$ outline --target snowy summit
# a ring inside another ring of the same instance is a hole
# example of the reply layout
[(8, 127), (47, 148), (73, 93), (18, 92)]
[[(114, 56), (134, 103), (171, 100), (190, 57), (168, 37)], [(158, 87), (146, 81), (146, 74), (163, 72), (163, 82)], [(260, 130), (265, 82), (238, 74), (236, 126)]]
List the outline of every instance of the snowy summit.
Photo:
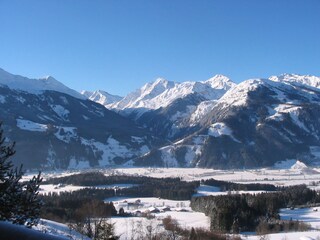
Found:
[(31, 79), (19, 75), (15, 75), (11, 74), (0, 68), (0, 84), (6, 86), (11, 89), (28, 92), (30, 93), (37, 94), (41, 93), (44, 91), (55, 91), (67, 94), (80, 99), (84, 99), (85, 98), (81, 94), (74, 90), (69, 88), (63, 84), (52, 77), (50, 76), (38, 79)]
[(204, 99), (209, 100), (213, 100), (218, 99), (228, 90), (232, 87), (236, 85), (228, 78), (222, 75), (217, 75), (207, 80), (198, 82), (190, 81), (179, 83), (166, 80), (162, 78), (158, 78), (156, 81), (146, 84), (141, 88), (129, 94), (120, 101), (113, 104), (107, 105), (108, 108), (113, 109), (123, 110), (138, 109), (142, 110), (151, 109), (158, 109), (161, 107), (165, 107), (169, 105), (178, 98), (182, 98), (188, 95), (193, 94), (197, 94), (201, 95)]

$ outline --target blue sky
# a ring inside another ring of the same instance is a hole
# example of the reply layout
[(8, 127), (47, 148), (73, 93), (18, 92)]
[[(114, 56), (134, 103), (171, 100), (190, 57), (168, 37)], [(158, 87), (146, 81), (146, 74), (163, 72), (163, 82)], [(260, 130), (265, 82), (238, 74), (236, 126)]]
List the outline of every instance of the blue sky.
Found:
[(0, 0), (0, 67), (12, 73), (35, 78), (47, 75), (51, 75), (68, 86), (79, 91), (83, 89), (90, 90), (102, 89), (114, 94), (124, 95), (159, 77), (174, 81), (205, 80), (216, 74), (224, 74), (236, 82), (255, 77), (266, 77), (283, 73), (293, 73), (308, 74), (320, 76), (320, 0), (156, 0), (10, 0)]

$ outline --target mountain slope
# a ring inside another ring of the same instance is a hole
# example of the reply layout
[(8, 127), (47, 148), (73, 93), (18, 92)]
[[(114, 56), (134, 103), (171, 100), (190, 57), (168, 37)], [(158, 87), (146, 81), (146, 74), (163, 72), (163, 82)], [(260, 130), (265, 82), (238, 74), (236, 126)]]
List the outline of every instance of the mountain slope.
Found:
[(304, 84), (297, 84), (293, 81), (277, 82), (264, 79), (254, 79), (243, 82), (232, 88), (212, 106), (212, 109), (199, 122), (201, 129), (195, 133), (177, 142), (150, 153), (135, 161), (137, 165), (148, 163), (166, 166), (191, 166), (225, 168), (234, 168), (271, 166), (277, 161), (294, 158), (309, 162), (314, 160), (315, 156), (311, 150), (320, 145), (319, 135), (320, 131), (320, 90)]
[(23, 163), (26, 168), (65, 169), (111, 166), (115, 165), (164, 166), (172, 167), (181, 166), (193, 166), (213, 168), (248, 168), (271, 166), (277, 161), (289, 159), (298, 159), (306, 163), (310, 163), (320, 159), (320, 77), (289, 74), (273, 76), (268, 79), (251, 79), (237, 85), (223, 75), (218, 75), (206, 81), (176, 83), (161, 79), (147, 85), (121, 99), (102, 91), (77, 93), (52, 78), (40, 79), (30, 79), (0, 71), (0, 114), (8, 141), (16, 141), (17, 154), (13, 157), (16, 164)]
[(41, 166), (46, 168), (70, 168), (93, 167), (121, 164), (132, 158), (136, 157), (149, 151), (152, 145), (153, 139), (145, 130), (138, 127), (131, 121), (113, 112), (98, 104), (88, 100), (80, 100), (71, 96), (57, 92), (51, 91), (47, 91), (42, 94), (32, 94), (11, 89), (4, 87), (0, 87), (0, 112), (4, 126), (5, 133), (10, 141), (16, 141), (16, 148), (17, 152), (14, 157), (15, 163), (23, 163), (26, 168), (37, 168)]
[(185, 136), (198, 129), (199, 129), (195, 120), (200, 117), (206, 109), (201, 103), (205, 101), (209, 102), (211, 100), (213, 102), (218, 99), (229, 89), (236, 84), (223, 75), (217, 75), (207, 81), (197, 82), (188, 82), (176, 83), (167, 81), (163, 79), (159, 79), (153, 83), (149, 83), (135, 92), (128, 95), (121, 101), (117, 103), (106, 106), (118, 111), (121, 114), (127, 116), (149, 130), (153, 134), (162, 138), (172, 141)]
[(108, 108), (113, 109), (124, 110), (141, 108), (139, 109), (156, 109), (160, 107), (163, 102), (159, 103), (155, 101), (155, 97), (156, 98), (167, 90), (173, 88), (175, 84), (176, 83), (160, 78), (159, 78), (154, 82), (145, 84), (142, 88), (135, 91), (131, 93), (126, 96), (120, 101), (116, 103), (107, 106)]
[(180, 98), (184, 98), (190, 94), (194, 94), (196, 93), (202, 96), (208, 100), (217, 99), (221, 97), (227, 90), (235, 84), (231, 80), (224, 76), (220, 75), (216, 75), (216, 76), (206, 81), (200, 82), (187, 82), (177, 83), (169, 81), (159, 78), (155, 82), (146, 84), (140, 89), (134, 92), (129, 94), (120, 101), (116, 103), (108, 105), (106, 106), (111, 109), (123, 110), (127, 115), (135, 111), (140, 113), (138, 115), (145, 112), (149, 110), (154, 110), (166, 107), (176, 100)]
[[(8, 142), (16, 141), (16, 153), (13, 158), (16, 165), (24, 163), (25, 168), (41, 168), (56, 169), (95, 167), (122, 164), (129, 160), (149, 151), (158, 140), (154, 138), (144, 129), (138, 126), (130, 120), (116, 113), (93, 101), (82, 99), (82, 95), (74, 94), (74, 91), (66, 87), (55, 80), (50, 79), (42, 80), (28, 79), (1, 71), (0, 100), (0, 115)], [(26, 84), (29, 88), (21, 90)]]
[(87, 91), (81, 91), (82, 96), (83, 95), (90, 100), (98, 103), (102, 105), (106, 105), (121, 101), (119, 100), (122, 100), (122, 97), (115, 95), (113, 95), (101, 90), (98, 90), (93, 92)]
[(13, 74), (7, 72), (0, 68), (0, 85), (4, 85), (10, 88), (11, 89), (19, 90), (35, 94), (39, 94), (42, 93), (47, 90), (60, 92), (63, 93), (67, 94), (80, 99), (84, 99), (84, 96), (74, 90), (71, 89), (67, 87), (57, 80), (50, 76), (44, 77), (46, 78), (35, 79), (31, 79), (17, 75), (13, 75)]
[(282, 82), (292, 84), (299, 84), (308, 85), (313, 87), (320, 88), (320, 77), (313, 76), (309, 75), (289, 74), (283, 74), (279, 76), (271, 76), (269, 79), (273, 81), (280, 82)]

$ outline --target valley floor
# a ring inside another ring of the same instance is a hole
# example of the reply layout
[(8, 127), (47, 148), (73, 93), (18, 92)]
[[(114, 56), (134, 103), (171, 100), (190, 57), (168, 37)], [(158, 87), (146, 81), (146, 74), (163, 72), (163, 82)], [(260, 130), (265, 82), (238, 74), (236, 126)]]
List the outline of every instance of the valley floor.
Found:
[[(98, 171), (103, 171), (105, 175), (120, 174), (137, 175), (161, 178), (168, 177), (179, 177), (184, 180), (189, 181), (213, 178), (217, 180), (221, 180), (242, 183), (264, 183), (273, 184), (279, 186), (286, 186), (300, 184), (305, 184), (309, 187), (316, 190), (320, 189), (320, 168), (315, 168), (300, 166), (294, 163), (287, 162), (279, 167), (270, 169), (238, 170), (221, 170), (190, 168), (111, 168)], [(104, 201), (112, 201), (118, 211), (121, 207), (127, 212), (136, 213), (136, 217), (115, 217), (110, 220), (115, 223), (116, 232), (123, 240), (132, 238), (139, 231), (147, 231), (147, 226), (155, 231), (163, 229), (161, 221), (164, 217), (169, 216), (177, 220), (181, 227), (189, 228), (194, 227), (200, 227), (208, 230), (210, 226), (209, 218), (202, 213), (192, 211), (189, 205), (190, 201), (177, 201), (154, 198), (111, 198)], [(281, 219), (289, 219), (302, 221), (311, 224), (313, 230), (306, 232), (297, 232), (270, 234), (265, 239), (285, 240), (302, 239), (320, 239), (320, 207), (315, 207), (290, 210), (291, 209), (282, 209), (280, 213)], [(41, 186), (41, 193), (65, 191), (71, 191), (83, 188), (83, 186), (76, 186), (66, 185), (62, 186), (54, 185), (48, 185), (46, 186)], [(227, 194), (226, 192), (221, 192), (219, 188), (205, 185), (201, 185), (196, 194), (197, 196)], [(62, 171), (58, 172), (43, 172), (44, 179), (75, 174), (80, 171)], [(253, 240), (262, 238), (254, 233), (242, 233), (240, 238)], [(140, 214), (148, 210), (156, 217), (151, 219), (142, 218)], [(25, 179), (31, 178), (32, 173), (25, 175)], [(116, 186), (97, 186), (95, 187), (112, 188)], [(125, 185), (117, 187), (130, 187), (130, 185)], [(139, 205), (130, 204), (138, 201)]]

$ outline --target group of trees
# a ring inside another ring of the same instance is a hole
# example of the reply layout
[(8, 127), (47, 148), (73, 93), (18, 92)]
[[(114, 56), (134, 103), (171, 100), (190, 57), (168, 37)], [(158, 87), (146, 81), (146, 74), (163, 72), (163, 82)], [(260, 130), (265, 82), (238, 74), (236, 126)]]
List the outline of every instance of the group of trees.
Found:
[(191, 207), (196, 211), (200, 211), (210, 216), (211, 220), (211, 229), (226, 232), (253, 231), (261, 222), (271, 223), (280, 218), (279, 213), (280, 208), (290, 207), (310, 203), (319, 203), (320, 199), (316, 192), (308, 188), (304, 185), (283, 188), (281, 191), (255, 194), (239, 194), (219, 196), (200, 197), (192, 198), (191, 203)]
[(203, 184), (218, 187), (222, 190), (220, 191), (256, 191), (260, 190), (265, 191), (277, 191), (278, 189), (277, 187), (271, 184), (255, 183), (242, 184), (238, 183), (223, 181), (214, 179), (210, 178), (212, 179), (201, 180), (201, 184)]
[(199, 240), (197, 239), (205, 240), (209, 240), (213, 239), (218, 240), (240, 240), (242, 239), (238, 236), (229, 236), (217, 231), (212, 231), (206, 230), (202, 228), (193, 228), (193, 227), (190, 229), (184, 228), (179, 225), (178, 221), (171, 217), (172, 216), (166, 216), (162, 221), (164, 228), (167, 232), (163, 233), (161, 233), (167, 237), (163, 239), (176, 239), (195, 240)]
[(112, 202), (108, 203), (104, 202), (102, 199), (98, 199), (95, 195), (90, 195), (84, 190), (80, 190), (73, 192), (61, 192), (60, 194), (54, 193), (46, 195), (40, 196), (44, 203), (41, 210), (41, 217), (47, 219), (53, 220), (59, 222), (82, 222), (85, 218), (89, 217), (96, 218), (105, 218), (117, 215), (117, 212)]
[[(196, 191), (196, 188), (200, 185), (200, 181), (187, 182), (183, 181), (179, 178), (157, 178), (141, 176), (117, 175), (106, 176), (100, 172), (88, 172), (57, 178), (48, 179), (44, 184), (69, 184), (92, 187), (100, 185), (123, 184), (132, 184), (132, 187), (119, 189), (116, 192), (109, 189), (97, 189), (85, 190), (96, 197), (103, 196), (103, 199), (117, 195), (117, 196), (136, 197), (157, 197), (174, 200), (190, 200), (192, 196)], [(80, 194), (86, 194), (83, 190)]]

